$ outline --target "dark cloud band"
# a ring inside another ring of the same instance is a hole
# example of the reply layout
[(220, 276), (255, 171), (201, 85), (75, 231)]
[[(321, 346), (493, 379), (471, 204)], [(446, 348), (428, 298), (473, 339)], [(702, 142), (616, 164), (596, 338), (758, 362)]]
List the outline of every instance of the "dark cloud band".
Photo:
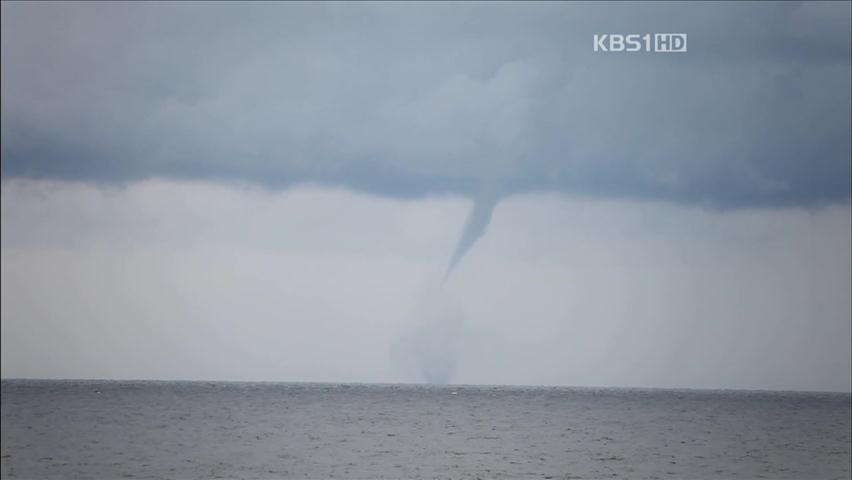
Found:
[[(503, 193), (548, 190), (728, 207), (760, 205), (808, 205), (849, 201), (852, 172), (850, 74), (850, 5), (841, 3), (588, 5), (584, 4), (410, 5), (188, 4), (2, 4), (2, 172), (4, 176), (116, 182), (165, 177), (247, 181), (277, 188), (303, 182), (330, 183), (377, 194), (407, 197), (452, 192), (475, 195), (484, 183), (499, 185)], [(687, 32), (690, 51), (678, 55), (593, 52), (594, 33)]]

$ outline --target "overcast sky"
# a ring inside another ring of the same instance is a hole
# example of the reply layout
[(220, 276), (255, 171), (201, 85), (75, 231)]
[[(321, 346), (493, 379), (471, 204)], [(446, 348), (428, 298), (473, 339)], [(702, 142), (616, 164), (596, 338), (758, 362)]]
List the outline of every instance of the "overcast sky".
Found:
[[(835, 390), (852, 390), (851, 208), (852, 170), (851, 3), (429, 3), (259, 4), (2, 3), (2, 377), (379, 381)], [(687, 32), (688, 53), (594, 53), (593, 34)]]

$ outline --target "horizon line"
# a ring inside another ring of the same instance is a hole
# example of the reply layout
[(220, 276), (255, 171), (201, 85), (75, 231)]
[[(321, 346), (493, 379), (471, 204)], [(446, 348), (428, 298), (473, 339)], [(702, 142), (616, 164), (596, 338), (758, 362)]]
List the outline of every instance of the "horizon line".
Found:
[(327, 385), (362, 386), (402, 386), (452, 388), (488, 387), (509, 388), (573, 389), (578, 390), (598, 390), (605, 389), (622, 390), (715, 392), (719, 393), (728, 392), (820, 394), (835, 394), (852, 395), (852, 390), (827, 390), (747, 388), (715, 387), (680, 387), (646, 386), (582, 385), (536, 384), (500, 384), (478, 383), (445, 383), (441, 384), (424, 382), (369, 382), (347, 381), (343, 382), (325, 381), (290, 380), (241, 380), (201, 379), (177, 379), (131, 378), (116, 379), (104, 378), (49, 378), (27, 377), (0, 377), (0, 382), (75, 382), (156, 383), (215, 383), (238, 384), (270, 384)]

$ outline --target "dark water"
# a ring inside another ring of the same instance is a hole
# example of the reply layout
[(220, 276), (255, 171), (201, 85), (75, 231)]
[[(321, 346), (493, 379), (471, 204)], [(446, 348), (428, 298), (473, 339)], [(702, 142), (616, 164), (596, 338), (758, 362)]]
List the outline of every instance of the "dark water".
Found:
[(363, 385), (139, 382), (2, 381), (2, 477), (7, 478), (401, 478), (850, 478), (852, 395), (769, 392)]

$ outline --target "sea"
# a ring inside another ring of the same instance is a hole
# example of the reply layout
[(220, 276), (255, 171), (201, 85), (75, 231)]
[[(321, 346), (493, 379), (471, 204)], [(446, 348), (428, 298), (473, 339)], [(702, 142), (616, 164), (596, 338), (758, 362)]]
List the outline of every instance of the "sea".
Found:
[(849, 479), (852, 474), (852, 395), (835, 393), (431, 385), (120, 381), (70, 381), (2, 380), (2, 478), (189, 479), (232, 478), (365, 478), (711, 479)]

